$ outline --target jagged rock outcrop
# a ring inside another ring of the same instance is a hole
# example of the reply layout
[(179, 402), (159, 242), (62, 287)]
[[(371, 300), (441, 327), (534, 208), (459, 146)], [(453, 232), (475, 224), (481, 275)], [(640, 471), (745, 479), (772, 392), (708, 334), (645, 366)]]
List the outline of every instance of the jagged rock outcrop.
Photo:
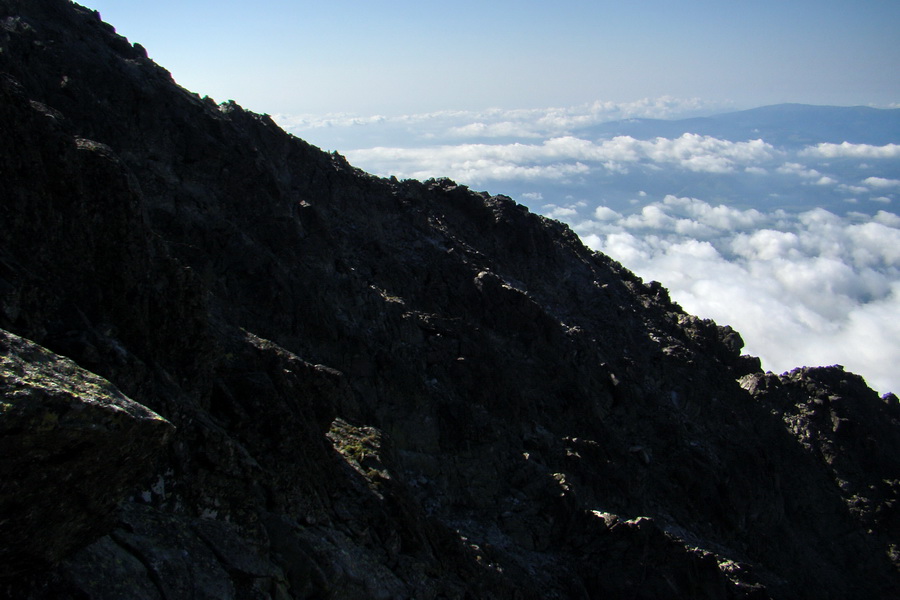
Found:
[(607, 257), (589, 251), (566, 226), (530, 213), (509, 198), (471, 191), (448, 180), (400, 181), (374, 178), (280, 130), (269, 118), (190, 94), (92, 12), (63, 0), (0, 0), (0, 179), (0, 328), (44, 346), (108, 381), (176, 427), (153, 472), (136, 485), (89, 541), (54, 565), (3, 576), (0, 590), (15, 598), (617, 598), (890, 598), (899, 594), (896, 504), (898, 417), (895, 397), (878, 398), (861, 380), (838, 369), (804, 370), (782, 376), (761, 373), (756, 358), (741, 356), (738, 333), (684, 313), (655, 281), (647, 284)]
[(0, 489), (0, 557), (0, 578), (10, 578), (37, 569), (45, 569), (112, 529), (115, 520), (112, 511), (155, 467), (154, 461), (171, 434), (172, 426), (150, 410), (124, 396), (111, 383), (24, 339), (0, 330), (0, 471), (3, 477)]

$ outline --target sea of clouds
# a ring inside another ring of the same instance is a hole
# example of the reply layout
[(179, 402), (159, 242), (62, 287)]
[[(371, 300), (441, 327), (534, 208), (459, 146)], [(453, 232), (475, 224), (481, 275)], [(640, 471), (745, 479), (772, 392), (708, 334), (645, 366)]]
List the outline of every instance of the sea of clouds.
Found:
[(407, 115), (309, 114), (273, 115), (274, 119), (285, 129), (327, 150), (348, 151), (354, 149), (378, 147), (391, 147), (394, 143), (405, 148), (473, 140), (542, 139), (563, 135), (589, 126), (630, 118), (649, 118), (664, 119), (705, 114), (726, 109), (728, 105), (704, 102), (698, 99), (680, 99), (668, 97), (620, 103), (599, 101), (578, 106), (528, 109), (489, 109), (477, 111), (467, 110), (448, 110)]
[(796, 366), (840, 364), (864, 376), (872, 387), (882, 392), (900, 390), (900, 239), (900, 216), (880, 210), (871, 216), (858, 213), (840, 216), (820, 208), (794, 213), (779, 210), (768, 212), (715, 205), (697, 199), (672, 196), (645, 204), (637, 214), (624, 215), (605, 206), (544, 206), (544, 213), (568, 221), (589, 247), (612, 256), (645, 279), (663, 282), (673, 297), (688, 312), (732, 326), (743, 334), (747, 352), (761, 357), (764, 368), (781, 373)]
[(661, 281), (686, 311), (739, 330), (746, 343), (745, 351), (760, 357), (766, 369), (781, 373), (797, 366), (840, 364), (864, 377), (878, 392), (900, 391), (900, 218), (895, 198), (900, 191), (900, 144), (821, 143), (787, 148), (759, 139), (725, 139), (689, 133), (672, 138), (591, 135), (591, 126), (618, 119), (679, 117), (720, 110), (695, 100), (660, 99), (623, 104), (600, 103), (561, 109), (435, 113), (394, 117), (329, 116), (325, 117), (275, 117), (286, 129), (322, 147), (341, 151), (353, 164), (377, 175), (419, 179), (449, 177), (472, 188), (510, 195), (534, 211), (568, 223), (589, 247), (611, 256), (645, 279)]

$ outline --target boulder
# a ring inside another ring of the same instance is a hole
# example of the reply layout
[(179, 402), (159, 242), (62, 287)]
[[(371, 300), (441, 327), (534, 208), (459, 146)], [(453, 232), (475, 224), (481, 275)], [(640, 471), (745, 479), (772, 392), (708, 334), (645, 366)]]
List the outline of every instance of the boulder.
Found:
[(0, 516), (0, 579), (47, 567), (105, 533), (116, 521), (116, 505), (153, 469), (154, 460), (174, 430), (171, 424), (150, 410), (126, 397), (112, 383), (23, 338), (0, 329)]

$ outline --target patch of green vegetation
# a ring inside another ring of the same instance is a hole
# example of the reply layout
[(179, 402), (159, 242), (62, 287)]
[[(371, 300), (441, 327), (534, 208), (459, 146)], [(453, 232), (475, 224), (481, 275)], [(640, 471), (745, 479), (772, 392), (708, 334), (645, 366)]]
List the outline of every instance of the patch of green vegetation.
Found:
[(345, 455), (360, 463), (370, 454), (373, 454), (378, 441), (376, 433), (369, 433), (360, 437), (354, 437), (340, 440), (338, 444), (338, 450)]

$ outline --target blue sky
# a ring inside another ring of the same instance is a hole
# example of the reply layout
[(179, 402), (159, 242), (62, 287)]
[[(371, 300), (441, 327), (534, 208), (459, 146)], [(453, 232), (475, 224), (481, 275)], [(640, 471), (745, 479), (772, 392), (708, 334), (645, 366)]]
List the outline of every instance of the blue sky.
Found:
[(231, 98), (253, 110), (271, 113), (315, 113), (398, 114), (445, 110), (566, 106), (598, 101), (624, 102), (663, 96), (704, 99), (741, 108), (783, 102), (885, 106), (900, 102), (900, 40), (900, 2), (888, 0), (762, 2), (662, 1), (626, 2), (462, 1), (451, 3), (422, 0), (347, 2), (193, 0), (142, 2), (119, 0), (84, 0), (123, 35), (140, 44), (185, 87), (220, 101)]

